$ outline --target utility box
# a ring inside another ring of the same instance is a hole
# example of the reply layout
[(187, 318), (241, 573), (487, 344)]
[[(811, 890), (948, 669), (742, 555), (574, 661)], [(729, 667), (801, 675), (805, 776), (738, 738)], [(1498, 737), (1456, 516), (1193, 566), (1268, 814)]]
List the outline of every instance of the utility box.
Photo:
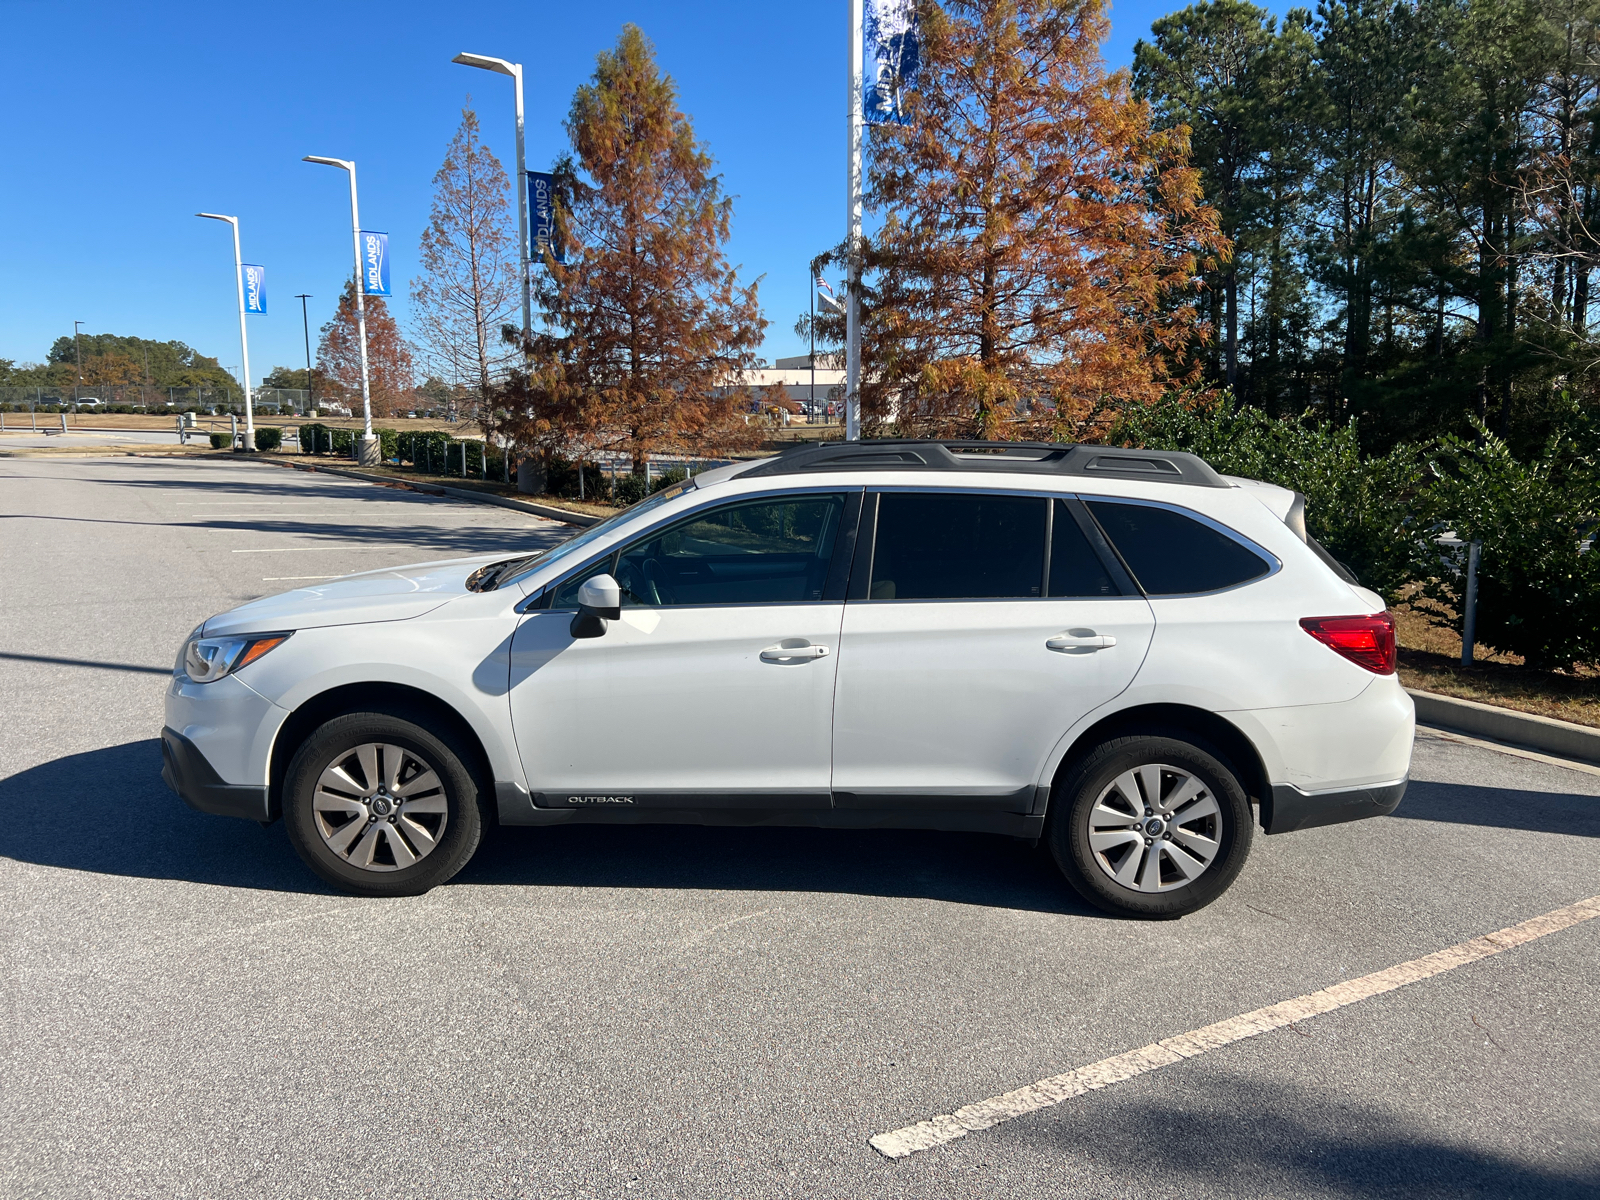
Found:
[(186, 412), (182, 414), (183, 426), (186, 429), (193, 429), (197, 428), (197, 414), (194, 412)]
[(541, 457), (531, 456), (520, 460), (517, 465), (517, 489), (518, 493), (539, 495), (545, 492), (547, 483), (545, 467)]

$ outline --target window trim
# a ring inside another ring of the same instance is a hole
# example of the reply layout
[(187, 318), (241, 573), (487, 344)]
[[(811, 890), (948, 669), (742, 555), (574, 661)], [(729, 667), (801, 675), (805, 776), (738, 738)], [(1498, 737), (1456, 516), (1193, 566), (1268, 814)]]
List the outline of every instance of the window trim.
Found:
[[(1177, 504), (1129, 497), (1078, 494), (1074, 496), (1082, 505), (1085, 514), (1139, 589), (1137, 593), (1152, 601), (1215, 596), (1257, 584), (1279, 573), (1283, 564), (1278, 557), (1251, 539), (1206, 515)], [(1231, 540), (1264, 561), (1268, 568), (1264, 573), (1225, 587), (1195, 592), (1149, 594), (1138, 581), (1136, 574), (1124, 562), (1114, 543), (1101, 527), (1088, 505), (1094, 503), (1123, 504), (1166, 510), (1190, 519)]]
[(565, 584), (605, 560), (610, 560), (613, 573), (619, 557), (630, 548), (665, 531), (673, 525), (696, 518), (717, 509), (811, 495), (845, 495), (845, 500), (825, 581), (823, 598), (819, 600), (704, 603), (654, 606), (651, 611), (722, 608), (746, 608), (838, 604), (843, 603), (843, 595), (831, 599), (841, 554), (846, 548), (847, 534), (853, 553), (856, 529), (850, 526), (853, 512), (866, 488), (861, 485), (831, 486), (814, 485), (800, 488), (752, 492), (738, 496), (709, 498), (705, 505), (679, 513), (615, 544), (603, 553), (598, 554), (541, 586), (538, 591), (515, 609), (522, 614), (542, 610), (567, 612), (573, 609), (551, 609), (552, 596)]

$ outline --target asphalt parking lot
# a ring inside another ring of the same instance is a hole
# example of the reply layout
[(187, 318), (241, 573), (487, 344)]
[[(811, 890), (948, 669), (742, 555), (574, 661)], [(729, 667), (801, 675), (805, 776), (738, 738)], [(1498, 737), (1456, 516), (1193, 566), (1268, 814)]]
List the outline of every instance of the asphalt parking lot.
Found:
[(207, 614), (307, 579), (458, 554), (546, 545), (570, 529), (504, 510), (242, 462), (109, 459), (0, 459), (0, 978), (5, 1020), (0, 1086), (0, 1196), (733, 1197), (1596, 1197), (1600, 1184), (1600, 920), (1585, 921), (1474, 963), (892, 1161), (868, 1146), (870, 1137), (1215, 1022), (1427, 955), (1600, 894), (1600, 775), (1423, 734), (1408, 796), (1394, 817), (1258, 840), (1242, 878), (1216, 905), (1177, 923), (1109, 920), (1076, 900), (1039, 850), (1001, 837), (931, 833), (579, 827), (501, 830), (454, 883), (416, 900), (366, 901), (331, 893), (297, 862), (282, 830), (190, 812), (159, 780), (161, 696), (180, 639)]

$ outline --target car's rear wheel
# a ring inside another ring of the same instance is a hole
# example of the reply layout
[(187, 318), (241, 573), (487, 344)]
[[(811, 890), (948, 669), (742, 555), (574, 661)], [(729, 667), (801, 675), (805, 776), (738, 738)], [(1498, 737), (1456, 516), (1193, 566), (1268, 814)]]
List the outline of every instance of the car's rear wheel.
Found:
[(1053, 857), (1070, 883), (1087, 901), (1115, 914), (1145, 917), (1179, 917), (1213, 902), (1234, 881), (1248, 855), (1253, 833), (1250, 804), (1234, 770), (1220, 753), (1196, 738), (1161, 735), (1134, 735), (1114, 738), (1094, 748), (1068, 771), (1052, 800), (1046, 835)]
[(303, 861), (328, 882), (350, 893), (371, 896), (418, 895), (450, 879), (470, 860), (479, 843), (484, 822), (476, 785), (453, 739), (395, 715), (363, 711), (338, 717), (317, 728), (295, 753), (285, 776), (284, 807), (289, 838)]

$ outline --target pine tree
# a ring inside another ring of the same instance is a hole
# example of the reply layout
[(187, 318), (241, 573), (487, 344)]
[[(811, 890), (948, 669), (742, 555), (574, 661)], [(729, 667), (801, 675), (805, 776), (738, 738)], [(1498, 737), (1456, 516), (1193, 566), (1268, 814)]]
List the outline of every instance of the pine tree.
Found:
[(419, 252), (422, 274), (411, 282), (411, 299), (417, 330), (429, 367), (440, 376), (470, 387), (480, 399), (488, 395), (491, 382), (506, 364), (509, 352), (500, 331), (517, 307), (520, 297), (516, 232), (508, 207), (509, 180), (499, 161), (481, 141), (477, 114), (468, 106), (436, 177), (429, 225), (422, 235)]
[[(413, 357), (382, 297), (364, 296), (364, 308), (367, 338), (369, 392), (374, 416), (391, 416), (414, 384)], [(317, 352), (319, 397), (324, 387), (333, 391), (354, 410), (361, 405), (361, 378), (360, 351), (354, 280), (346, 282), (334, 316), (322, 326)]]
[[(1306, 130), (1307, 79), (1314, 44), (1306, 30), (1309, 13), (1292, 11), (1280, 35), (1270, 12), (1240, 0), (1204, 0), (1154, 22), (1151, 40), (1135, 44), (1134, 91), (1151, 102), (1158, 127), (1185, 126), (1190, 132), (1192, 159), (1201, 171), (1206, 201), (1216, 209), (1233, 253), (1221, 258), (1207, 280), (1213, 322), (1222, 334), (1211, 344), (1221, 353), (1210, 374), (1237, 394), (1271, 407), (1281, 387), (1278, 367), (1285, 354), (1289, 321), (1306, 309), (1303, 276), (1291, 269), (1286, 241), (1292, 238), (1291, 223), (1302, 214), (1300, 195), (1311, 165)], [(1252, 357), (1247, 374), (1241, 375), (1240, 358), (1246, 352)]]
[(743, 382), (765, 330), (754, 283), (743, 287), (725, 257), (733, 211), (707, 150), (678, 106), (676, 86), (658, 70), (652, 46), (636, 26), (627, 25), (613, 51), (600, 54), (593, 80), (577, 89), (566, 124), (575, 159), (567, 166), (560, 225), (567, 263), (545, 262), (538, 298), (555, 332), (532, 339), (529, 374), (518, 373), (505, 395), (505, 432), (522, 447), (559, 445), (625, 450), (639, 470), (651, 452), (667, 449), (715, 454), (748, 444), (751, 433), (743, 418), (751, 396)]
[(1109, 401), (1147, 401), (1198, 378), (1192, 347), (1206, 332), (1194, 303), (1195, 276), (1225, 246), (1214, 212), (1201, 203), (1199, 173), (1188, 165), (1184, 130), (1152, 131), (1148, 106), (1130, 97), (1126, 73), (1106, 74), (1098, 49), (1108, 30), (1101, 0), (948, 0), (924, 7), (922, 71), (909, 103), (909, 126), (875, 129), (870, 175), (873, 201), (885, 223), (866, 260), (877, 277), (866, 301), (863, 402), (868, 423), (909, 432), (1007, 437), (1077, 437)]

